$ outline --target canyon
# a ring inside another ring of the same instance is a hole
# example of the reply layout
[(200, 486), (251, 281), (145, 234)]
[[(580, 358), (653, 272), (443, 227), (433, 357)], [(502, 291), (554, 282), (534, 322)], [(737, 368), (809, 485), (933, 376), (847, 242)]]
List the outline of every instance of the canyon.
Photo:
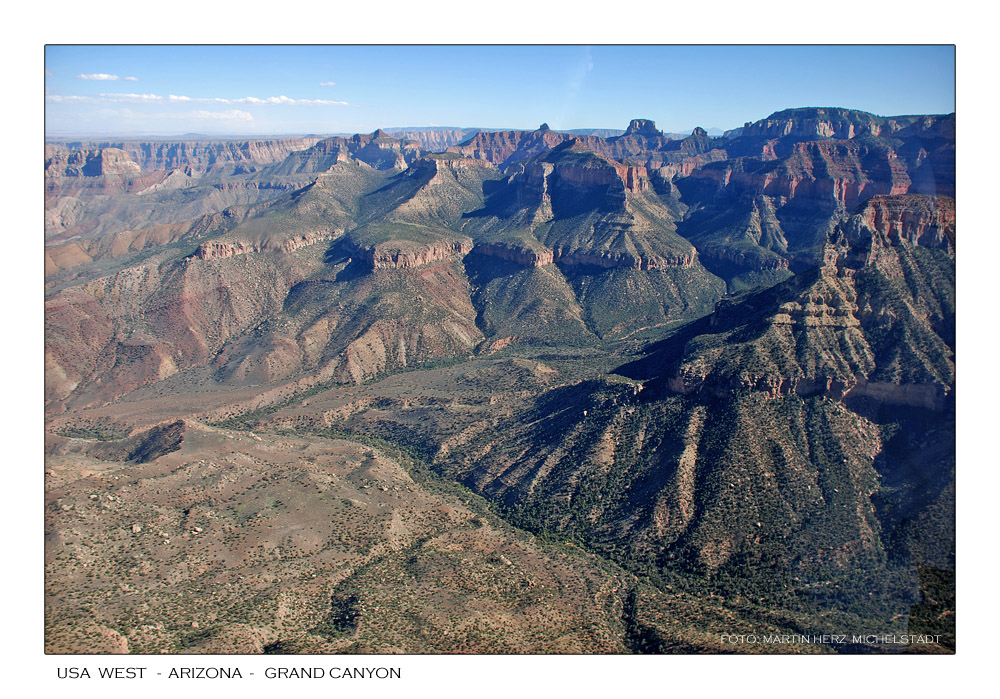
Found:
[[(929, 652), (954, 653), (956, 305), (955, 115), (881, 116), (844, 108), (786, 109), (715, 138), (699, 127), (688, 135), (664, 134), (651, 119), (635, 118), (622, 130), (379, 129), (369, 134), (241, 139), (51, 141), (45, 148), (45, 268), (46, 650), (55, 653), (727, 653), (719, 633), (941, 633)], [(780, 652), (837, 652), (830, 646), (795, 646)]]

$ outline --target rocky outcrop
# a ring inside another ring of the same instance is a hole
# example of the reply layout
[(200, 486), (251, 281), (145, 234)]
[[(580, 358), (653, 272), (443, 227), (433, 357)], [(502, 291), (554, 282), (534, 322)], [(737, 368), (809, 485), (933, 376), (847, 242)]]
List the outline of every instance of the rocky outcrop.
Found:
[(582, 165), (562, 164), (555, 165), (554, 170), (561, 184), (571, 187), (586, 190), (596, 187), (607, 187), (632, 192), (641, 192), (649, 189), (649, 177), (647, 169), (643, 166), (629, 166), (607, 161), (592, 161)]
[[(741, 134), (725, 141), (728, 156), (724, 161), (709, 162), (671, 181), (690, 208), (677, 230), (710, 257), (753, 269), (757, 260), (769, 260), (775, 255), (786, 258), (792, 270), (800, 270), (820, 262), (823, 242), (830, 231), (868, 200), (885, 201), (868, 211), (869, 226), (882, 227), (884, 221), (902, 216), (895, 228), (912, 237), (932, 228), (940, 246), (946, 246), (947, 227), (930, 224), (936, 213), (888, 211), (897, 197), (915, 193), (950, 196), (954, 194), (954, 140), (947, 137), (954, 125), (954, 115), (921, 117), (877, 117), (867, 113), (841, 109), (799, 109), (780, 112), (745, 127)], [(716, 272), (740, 285), (738, 268), (722, 267)]]
[(81, 174), (86, 176), (138, 174), (141, 170), (139, 164), (132, 160), (125, 151), (115, 148), (103, 148), (92, 157), (88, 158), (87, 162), (81, 169)]
[(111, 147), (82, 149), (71, 149), (50, 145), (46, 149), (45, 173), (47, 177), (97, 177), (103, 175), (138, 175), (143, 168), (128, 155), (123, 149)]
[(553, 261), (560, 264), (597, 266), (606, 269), (625, 269), (648, 270), (674, 268), (686, 268), (694, 266), (697, 258), (696, 253), (662, 256), (656, 255), (648, 256), (636, 255), (628, 253), (605, 251), (583, 252), (577, 251), (564, 254), (557, 248), (554, 252)]
[(480, 243), (473, 248), (476, 253), (526, 266), (538, 267), (548, 264), (552, 264), (554, 260), (554, 254), (552, 250), (547, 248), (541, 248), (537, 249), (513, 244), (499, 243)]
[(892, 149), (873, 149), (858, 143), (845, 144), (831, 141), (794, 144), (791, 154), (775, 163), (768, 159), (740, 158), (699, 169), (691, 174), (697, 181), (712, 182), (717, 191), (726, 190), (740, 197), (747, 198), (763, 195), (779, 199), (782, 205), (794, 199), (832, 201), (849, 210), (872, 196), (902, 194), (908, 191), (912, 183), (905, 164)]
[(650, 137), (659, 137), (664, 135), (657, 129), (654, 121), (646, 119), (633, 119), (630, 122), (623, 136), (638, 135)]
[(574, 209), (585, 204), (598, 207), (609, 205), (617, 207), (624, 205), (627, 193), (640, 193), (651, 189), (649, 172), (645, 166), (625, 165), (602, 156), (589, 149), (586, 144), (577, 139), (570, 139), (541, 157), (517, 165), (508, 181), (518, 190), (514, 205), (520, 208), (530, 202), (540, 201), (546, 207), (552, 207), (552, 197), (563, 193), (562, 201), (572, 201), (569, 206)]
[(954, 249), (955, 239), (955, 203), (953, 198), (945, 196), (908, 195), (904, 196), (875, 196), (863, 204), (858, 214), (867, 228), (881, 232), (890, 237), (900, 238), (916, 245)]
[(87, 450), (88, 455), (98, 459), (118, 461), (136, 464), (148, 463), (160, 457), (180, 449), (187, 426), (182, 419), (173, 422), (156, 426), (123, 440), (117, 440), (95, 444)]
[(741, 384), (725, 387), (706, 383), (706, 377), (691, 372), (675, 374), (667, 383), (671, 391), (681, 394), (691, 394), (702, 391), (715, 398), (725, 398), (736, 392), (749, 390), (763, 393), (772, 398), (794, 395), (804, 398), (819, 396), (838, 401), (842, 401), (866, 398), (881, 404), (913, 407), (939, 411), (945, 408), (950, 389), (940, 384), (930, 383), (906, 384), (868, 381), (862, 374), (839, 378), (826, 377), (820, 378), (786, 377), (776, 375), (759, 377)]
[(472, 249), (472, 244), (469, 239), (452, 241), (443, 241), (426, 245), (390, 243), (375, 246), (359, 251), (358, 255), (372, 269), (408, 269), (447, 259), (455, 255), (467, 255)]
[(227, 239), (206, 241), (200, 244), (196, 250), (186, 259), (190, 260), (195, 259), (201, 260), (226, 258), (250, 253), (269, 252), (289, 253), (303, 247), (330, 240), (334, 237), (335, 233), (330, 231), (313, 231), (278, 240), (268, 240), (257, 242)]
[(482, 243), (475, 246), (474, 251), (479, 254), (513, 262), (519, 265), (537, 267), (551, 264), (596, 266), (605, 269), (626, 269), (645, 270), (692, 267), (696, 263), (697, 255), (693, 250), (689, 255), (659, 256), (644, 256), (612, 251), (564, 251), (560, 249), (537, 248), (501, 243)]
[(802, 108), (779, 111), (757, 122), (747, 122), (744, 126), (741, 135), (745, 138), (781, 138), (790, 136), (800, 139), (811, 140), (817, 138), (851, 139), (864, 134), (879, 136), (884, 130), (889, 132), (898, 127), (898, 122), (890, 122), (885, 119), (866, 112), (837, 108)]
[(510, 168), (505, 182), (487, 202), (486, 206), (465, 230), (477, 239), (475, 253), (532, 267), (556, 264), (564, 266), (647, 271), (697, 267), (697, 253), (692, 245), (674, 233), (675, 214), (663, 204), (658, 191), (670, 188), (669, 182), (664, 185), (661, 173), (651, 174), (645, 165), (619, 163), (591, 150), (583, 140), (571, 139), (548, 151)]
[[(774, 148), (785, 149), (789, 143), (830, 140), (876, 140), (887, 144), (889, 138), (899, 141), (920, 141), (933, 149), (942, 143), (953, 151), (955, 132), (955, 114), (881, 117), (866, 112), (839, 108), (798, 108), (777, 112), (764, 119), (754, 122), (747, 122), (743, 128), (727, 132), (725, 137), (736, 155), (746, 155), (754, 152), (765, 157), (775, 157)], [(937, 166), (949, 166), (943, 162)]]

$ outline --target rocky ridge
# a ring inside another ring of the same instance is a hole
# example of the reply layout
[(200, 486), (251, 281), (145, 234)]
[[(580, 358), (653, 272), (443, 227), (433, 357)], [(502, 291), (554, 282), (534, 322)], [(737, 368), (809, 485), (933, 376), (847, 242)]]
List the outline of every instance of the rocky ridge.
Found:
[(130, 141), (113, 141), (89, 142), (77, 141), (54, 143), (46, 146), (46, 175), (51, 176), (77, 176), (109, 173), (87, 172), (86, 166), (80, 167), (81, 160), (87, 162), (97, 154), (107, 151), (121, 153), (140, 170), (147, 171), (183, 169), (203, 173), (227, 170), (236, 174), (245, 173), (281, 161), (293, 152), (307, 149), (319, 141), (318, 137), (249, 140), (245, 141)]

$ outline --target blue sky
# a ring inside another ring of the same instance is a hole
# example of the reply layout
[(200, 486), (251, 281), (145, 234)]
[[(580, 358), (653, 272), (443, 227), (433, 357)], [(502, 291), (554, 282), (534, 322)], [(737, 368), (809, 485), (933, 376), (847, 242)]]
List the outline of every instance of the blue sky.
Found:
[(651, 118), (665, 131), (687, 131), (696, 126), (728, 129), (791, 106), (845, 106), (883, 115), (954, 112), (955, 52), (949, 46), (74, 46), (49, 45), (45, 52), (46, 133), (141, 134), (253, 134), (367, 132), (383, 126), (459, 126), (497, 128), (534, 128), (546, 121), (553, 128), (624, 128), (632, 117)]

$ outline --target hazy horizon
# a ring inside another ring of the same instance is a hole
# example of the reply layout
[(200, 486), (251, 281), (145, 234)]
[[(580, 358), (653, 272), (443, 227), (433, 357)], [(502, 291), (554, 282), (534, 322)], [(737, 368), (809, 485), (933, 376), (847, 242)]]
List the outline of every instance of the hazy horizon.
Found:
[[(525, 128), (509, 127), (453, 126), (407, 126), (387, 125), (365, 132), (287, 132), (252, 134), (246, 134), (208, 131), (176, 133), (171, 132), (73, 131), (50, 131), (45, 134), (46, 140), (62, 140), (68, 138), (138, 139), (145, 138), (186, 139), (208, 138), (215, 139), (240, 139), (251, 138), (255, 139), (305, 137), (346, 137), (361, 133), (371, 133), (377, 129), (392, 133), (401, 132), (443, 130), (476, 130), (490, 132), (520, 130), (533, 131), (541, 125)], [(564, 133), (599, 131), (613, 131), (624, 132), (629, 124), (616, 127), (586, 126), (552, 130)], [(693, 126), (689, 129), (669, 130), (659, 129), (665, 133), (677, 135), (688, 135), (698, 126)], [(720, 135), (729, 130), (716, 127), (703, 127), (711, 135)]]

